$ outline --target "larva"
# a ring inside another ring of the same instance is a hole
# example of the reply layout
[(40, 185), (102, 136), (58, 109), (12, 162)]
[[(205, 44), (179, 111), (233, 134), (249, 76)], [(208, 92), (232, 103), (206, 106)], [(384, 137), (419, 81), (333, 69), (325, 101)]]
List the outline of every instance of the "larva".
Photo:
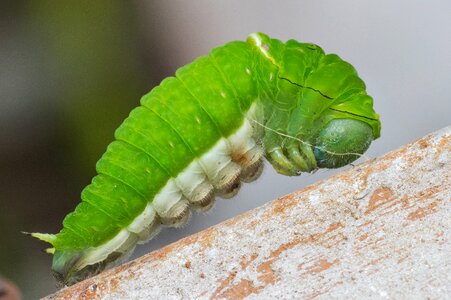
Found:
[(144, 243), (153, 237), (162, 225), (178, 227), (187, 221), (191, 208), (201, 211), (211, 208), (216, 195), (227, 199), (237, 194), (241, 181), (248, 182), (255, 180), (260, 174), (264, 156), (279, 173), (291, 176), (321, 168), (336, 168), (350, 163), (367, 150), (371, 142), (380, 136), (380, 124), (378, 116), (373, 109), (373, 99), (365, 92), (365, 86), (353, 67), (334, 54), (326, 54), (316, 45), (289, 40), (285, 43), (261, 33), (254, 33), (249, 36), (246, 42), (234, 41), (213, 49), (210, 53), (177, 70), (175, 76), (167, 78), (141, 99), (140, 106), (132, 110), (129, 116), (115, 132), (115, 138), (96, 165), (97, 174), (81, 194), (81, 201), (73, 212), (65, 217), (62, 230), (56, 234), (32, 233), (35, 237), (53, 245), (46, 251), (54, 255), (52, 268), (56, 278), (63, 284), (72, 284), (98, 272), (131, 252), (137, 243)]

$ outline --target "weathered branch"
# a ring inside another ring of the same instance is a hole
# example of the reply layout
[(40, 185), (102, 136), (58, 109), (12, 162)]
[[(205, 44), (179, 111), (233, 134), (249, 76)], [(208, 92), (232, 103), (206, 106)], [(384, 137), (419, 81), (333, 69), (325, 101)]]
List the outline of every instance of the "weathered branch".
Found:
[(444, 298), (450, 294), (451, 254), (450, 236), (451, 232), (450, 137), (451, 127), (447, 127), (375, 160), (357, 166), (347, 171), (286, 196), (170, 245), (52, 295), (47, 299), (71, 299), (105, 297), (109, 299), (142, 298), (218, 298), (236, 299), (263, 296), (274, 298), (314, 298), (321, 295), (355, 299), (364, 297), (385, 298)]

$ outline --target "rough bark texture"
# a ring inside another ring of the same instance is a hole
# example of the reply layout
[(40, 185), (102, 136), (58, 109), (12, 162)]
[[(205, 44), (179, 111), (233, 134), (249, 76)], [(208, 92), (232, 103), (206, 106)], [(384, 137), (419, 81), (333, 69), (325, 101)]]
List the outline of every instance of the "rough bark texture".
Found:
[(447, 127), (375, 160), (357, 166), (338, 175), (286, 196), (128, 263), (51, 295), (47, 299), (81, 299), (94, 298), (117, 299), (134, 298), (215, 299), (290, 298), (360, 298), (364, 297), (383, 298), (445, 298), (451, 294), (451, 198), (450, 179), (451, 127)]

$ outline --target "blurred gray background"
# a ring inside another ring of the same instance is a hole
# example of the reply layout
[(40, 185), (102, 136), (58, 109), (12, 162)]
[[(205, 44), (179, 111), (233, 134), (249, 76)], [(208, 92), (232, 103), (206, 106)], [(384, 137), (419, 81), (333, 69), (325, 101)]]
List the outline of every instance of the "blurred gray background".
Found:
[[(22, 291), (25, 299), (32, 299), (56, 291), (50, 270), (51, 257), (39, 251), (46, 245), (19, 233), (25, 231), (56, 232), (60, 230), (63, 217), (75, 207), (81, 190), (93, 177), (95, 162), (111, 140), (114, 130), (144, 94), (179, 67), (208, 52), (211, 48), (233, 40), (244, 40), (249, 33), (260, 31), (282, 40), (292, 39), (319, 44), (326, 52), (336, 53), (353, 64), (367, 85), (368, 93), (374, 97), (376, 110), (381, 116), (383, 136), (372, 144), (366, 156), (375, 157), (450, 124), (451, 66), (451, 1), (386, 0), (380, 1), (347, 0), (343, 1), (209, 1), (205, 0), (177, 1), (0, 1), (0, 274), (14, 281)], [(277, 175), (268, 164), (260, 180), (244, 186), (238, 196), (230, 200), (220, 200), (207, 215), (194, 215), (187, 227), (180, 230), (166, 229), (154, 240), (134, 251), (136, 257), (310, 184), (341, 170), (324, 170), (291, 178)]]

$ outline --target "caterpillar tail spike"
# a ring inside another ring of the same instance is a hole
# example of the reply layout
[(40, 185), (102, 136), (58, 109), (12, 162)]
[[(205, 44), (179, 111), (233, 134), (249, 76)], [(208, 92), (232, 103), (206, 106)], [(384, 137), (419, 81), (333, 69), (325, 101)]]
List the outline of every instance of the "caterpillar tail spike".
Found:
[(253, 33), (244, 41), (234, 41), (213, 49), (210, 53), (177, 70), (175, 76), (167, 78), (141, 99), (140, 106), (134, 109), (115, 132), (114, 139), (96, 165), (97, 174), (81, 193), (81, 202), (64, 218), (62, 230), (56, 234), (33, 233), (32, 236), (53, 245), (47, 252), (53, 255), (52, 269), (56, 279), (63, 285), (70, 285), (121, 261), (130, 255), (136, 244), (142, 244), (154, 237), (163, 226), (180, 227), (186, 223), (192, 209), (202, 212), (212, 207), (216, 197), (230, 198), (238, 192), (241, 182), (251, 182), (260, 176), (264, 156), (280, 174), (292, 176), (322, 168), (336, 168), (347, 164), (359, 157), (380, 134), (380, 120), (373, 108), (373, 99), (367, 94), (365, 85), (353, 67), (335, 54), (327, 54), (318, 46), (293, 40), (283, 42), (261, 33)]

